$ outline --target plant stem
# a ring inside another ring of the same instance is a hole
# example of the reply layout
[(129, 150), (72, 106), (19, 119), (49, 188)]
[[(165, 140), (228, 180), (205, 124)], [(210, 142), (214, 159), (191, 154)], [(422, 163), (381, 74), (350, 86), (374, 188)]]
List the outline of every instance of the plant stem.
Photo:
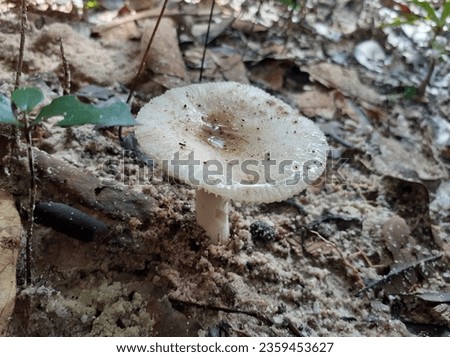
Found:
[[(27, 144), (27, 153), (30, 176), (29, 197), (28, 218), (26, 230), (25, 255), (26, 274), (25, 279), (25, 285), (31, 285), (31, 243), (33, 234), (34, 222), (34, 210), (36, 199), (36, 182), (34, 166), (34, 160), (32, 146), (31, 127), (29, 126), (28, 117), (26, 113), (23, 114), (22, 122), (24, 126), (22, 131), (25, 137)], [(23, 65), (25, 42), (26, 38), (25, 35), (27, 24), (27, 0), (22, 0), (20, 14), (21, 18), (20, 27), (20, 36), (19, 53), (14, 88), (17, 89), (20, 85)], [(16, 149), (18, 150), (20, 142), (20, 131), (16, 128), (14, 132), (16, 140)]]
[(29, 215), (27, 224), (26, 241), (26, 285), (31, 285), (31, 263), (32, 241), (34, 226), (34, 210), (36, 203), (36, 195), (37, 191), (34, 161), (33, 151), (32, 144), (32, 129), (29, 125), (28, 121), (29, 117), (25, 114), (23, 119), (24, 127), (23, 131), (26, 139), (27, 147), (27, 151), (28, 163), (30, 175), (29, 202), (28, 213)]
[(426, 77), (423, 80), (417, 89), (417, 94), (419, 97), (423, 97), (425, 93), (427, 85), (428, 85), (430, 81), (434, 71), (436, 63), (436, 59), (433, 57), (432, 56), (431, 60)]
[(20, 86), (20, 82), (22, 71), (24, 54), (25, 40), (25, 34), (27, 23), (27, 0), (22, 0), (21, 5), (21, 12), (20, 35), (19, 56), (17, 65), (15, 83), (14, 88), (16, 89)]

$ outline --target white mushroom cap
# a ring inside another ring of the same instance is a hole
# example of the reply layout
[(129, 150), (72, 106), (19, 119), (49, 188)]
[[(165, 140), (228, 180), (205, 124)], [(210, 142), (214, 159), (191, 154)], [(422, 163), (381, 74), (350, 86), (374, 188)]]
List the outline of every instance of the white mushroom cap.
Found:
[[(258, 203), (280, 201), (295, 195), (319, 178), (325, 168), (327, 144), (324, 135), (312, 121), (300, 115), (284, 102), (253, 86), (230, 82), (195, 84), (184, 87), (168, 90), (164, 95), (154, 98), (141, 109), (137, 117), (136, 135), (142, 149), (159, 163), (168, 174), (207, 192), (238, 201)], [(176, 165), (176, 159), (181, 161), (182, 165)]]

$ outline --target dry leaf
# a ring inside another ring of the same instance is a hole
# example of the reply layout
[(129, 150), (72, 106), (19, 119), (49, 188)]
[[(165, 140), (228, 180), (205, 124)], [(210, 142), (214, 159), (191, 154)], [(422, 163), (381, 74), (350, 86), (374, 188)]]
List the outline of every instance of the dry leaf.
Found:
[(334, 247), (332, 245), (325, 241), (319, 240), (314, 240), (305, 244), (305, 251), (312, 256), (316, 258), (321, 256), (325, 256), (332, 255), (335, 251)]
[(373, 153), (374, 157), (373, 162), (375, 169), (381, 173), (402, 177), (415, 180), (419, 178), (427, 181), (444, 179), (446, 175), (445, 170), (439, 162), (437, 162), (434, 158), (424, 154), (425, 150), (415, 143), (406, 140), (400, 141), (393, 138), (384, 137), (376, 133), (372, 137), (371, 143), (373, 148)]
[(0, 336), (5, 335), (8, 327), (10, 317), (14, 308), (16, 292), (16, 265), (20, 244), (21, 224), (20, 217), (16, 209), (12, 196), (6, 192), (0, 191)]
[(280, 90), (283, 86), (284, 82), (284, 76), (286, 71), (286, 67), (283, 61), (279, 61), (275, 59), (267, 58), (254, 65), (250, 70), (251, 79), (255, 82), (262, 84), (264, 87), (269, 88), (276, 91)]
[(417, 260), (411, 253), (416, 243), (410, 236), (411, 231), (408, 225), (404, 219), (397, 215), (395, 215), (382, 225), (382, 236), (387, 249), (389, 250), (393, 257), (394, 261), (393, 266), (400, 267)]
[(337, 89), (345, 94), (373, 104), (381, 104), (385, 98), (372, 89), (361, 82), (356, 71), (354, 70), (344, 68), (338, 65), (323, 62), (314, 65), (301, 67), (301, 70), (309, 73), (312, 79), (331, 89)]
[(323, 117), (327, 119), (334, 119), (336, 114), (337, 109), (331, 92), (325, 92), (317, 90), (313, 90), (311, 91), (307, 91), (300, 94), (293, 94), (292, 96), (297, 104), (300, 110), (305, 116), (310, 117), (314, 117), (318, 116)]
[(392, 211), (404, 218), (411, 232), (411, 236), (419, 243), (422, 248), (430, 250), (429, 256), (432, 249), (440, 249), (439, 240), (433, 233), (431, 226), (431, 220), (429, 212), (429, 195), (427, 187), (423, 184), (419, 182), (409, 181), (391, 176), (383, 176), (381, 183), (383, 188), (385, 200), (391, 207)]
[(242, 57), (238, 54), (224, 55), (218, 52), (210, 51), (209, 53), (211, 57), (218, 67), (223, 76), (225, 80), (229, 81), (233, 81), (248, 84), (249, 82), (247, 76), (247, 71), (245, 65), (242, 60)]
[[(172, 88), (182, 86), (188, 84), (188, 78), (184, 61), (178, 44), (178, 40), (175, 22), (171, 19), (167, 18), (163, 18), (160, 23), (149, 52), (146, 57), (146, 66), (153, 75), (153, 80), (167, 88)], [(156, 20), (151, 20), (148, 26), (145, 27), (141, 42), (141, 48), (143, 54), (151, 37), (156, 24)]]

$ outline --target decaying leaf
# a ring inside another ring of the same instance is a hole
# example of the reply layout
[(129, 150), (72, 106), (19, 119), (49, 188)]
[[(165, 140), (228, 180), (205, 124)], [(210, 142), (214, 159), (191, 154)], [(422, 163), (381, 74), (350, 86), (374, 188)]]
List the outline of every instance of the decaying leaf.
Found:
[(383, 96), (361, 82), (356, 71), (354, 70), (344, 68), (338, 65), (323, 62), (309, 66), (302, 66), (301, 70), (309, 73), (312, 79), (329, 88), (334, 88), (339, 90), (346, 95), (354, 97), (373, 104), (381, 104), (384, 100)]
[(422, 183), (405, 180), (390, 176), (386, 176), (381, 180), (384, 190), (385, 199), (392, 209), (398, 215), (404, 218), (411, 232), (411, 236), (429, 253), (434, 249), (440, 249), (440, 240), (433, 233), (431, 226), (431, 220), (429, 212), (429, 205), (430, 203), (428, 190)]
[[(234, 22), (235, 18), (233, 17), (229, 17), (221, 20), (223, 21), (216, 23), (210, 24), (209, 28), (208, 39), (208, 43), (212, 42), (212, 41), (218, 37)], [(191, 31), (192, 35), (196, 37), (199, 43), (204, 43), (206, 39), (206, 35), (208, 31), (208, 22), (203, 24), (199, 24), (193, 26)]]
[[(145, 60), (147, 69), (153, 74), (153, 81), (158, 83), (166, 88), (172, 88), (182, 86), (188, 84), (188, 78), (184, 62), (179, 48), (175, 22), (169, 18), (163, 18), (159, 26), (150, 49)], [(156, 24), (156, 20), (151, 20), (144, 30), (141, 42), (141, 48), (143, 54), (146, 49)]]
[(394, 259), (394, 266), (402, 266), (408, 263), (417, 260), (412, 254), (412, 252), (416, 243), (414, 239), (410, 237), (410, 229), (405, 220), (401, 216), (395, 215), (382, 225), (382, 235), (384, 243)]
[[(426, 292), (421, 294), (408, 294), (410, 293), (395, 295), (392, 301), (392, 305), (395, 306), (394, 313), (395, 316), (405, 322), (411, 324), (421, 324), (424, 326), (416, 326), (423, 330), (422, 335), (433, 335), (439, 331), (433, 332), (436, 330), (445, 330), (449, 326), (450, 320), (450, 309), (448, 303), (442, 303), (438, 297), (445, 294), (430, 292)], [(436, 297), (432, 299), (422, 299), (423, 294)]]
[(242, 62), (242, 57), (238, 54), (225, 54), (221, 52), (217, 51), (210, 51), (209, 53), (212, 59), (217, 66), (219, 70), (222, 74), (225, 80), (229, 81), (233, 81), (243, 83), (249, 83), (246, 72), (246, 68), (243, 61)]
[(250, 68), (250, 76), (253, 81), (262, 84), (263, 86), (272, 90), (279, 90), (283, 87), (284, 83), (284, 79), (286, 68), (283, 61), (278, 60), (270, 58), (267, 58), (261, 61), (260, 61)]
[(19, 250), (21, 229), (20, 217), (15, 207), (12, 196), (8, 192), (0, 191), (0, 336), (5, 335), (8, 327), (10, 317), (14, 308), (16, 292), (16, 264)]
[(308, 117), (312, 117), (319, 116), (328, 119), (333, 119), (336, 115), (337, 110), (336, 105), (333, 99), (332, 93), (329, 91), (311, 90), (313, 91), (306, 91), (302, 93), (292, 95), (292, 96), (303, 114)]
[(373, 165), (379, 172), (408, 179), (437, 180), (445, 177), (445, 170), (440, 163), (435, 161), (432, 157), (424, 154), (420, 147), (415, 143), (405, 141), (399, 141), (393, 138), (385, 137), (375, 133), (372, 137), (371, 143), (377, 152), (378, 150), (381, 154), (374, 155)]
[(437, 319), (435, 320), (441, 320), (446, 322), (449, 328), (450, 328), (450, 306), (448, 303), (444, 303), (438, 305), (434, 307), (432, 311), (432, 315)]

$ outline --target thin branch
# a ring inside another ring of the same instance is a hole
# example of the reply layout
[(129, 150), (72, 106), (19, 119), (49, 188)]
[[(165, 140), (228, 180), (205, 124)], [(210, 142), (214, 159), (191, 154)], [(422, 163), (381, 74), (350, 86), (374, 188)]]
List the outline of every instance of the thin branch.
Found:
[(165, 11), (168, 0), (165, 0), (162, 6), (162, 8), (157, 20), (156, 24), (148, 43), (141, 62), (137, 73), (132, 82), (132, 85), (126, 102), (129, 104), (131, 100), (131, 98), (136, 88), (137, 84), (137, 80), (141, 74), (144, 68), (146, 58), (150, 49), (156, 34), (162, 18)]
[(206, 53), (206, 51), (209, 39), (210, 27), (212, 20), (215, 4), (215, 0), (212, 1), (212, 3), (209, 18), (207, 30), (205, 38), (204, 48), (203, 50), (201, 64), (199, 80), (199, 82), (202, 82), (203, 77), (204, 65)]
[(27, 0), (21, 0), (21, 10), (20, 15), (21, 19), (20, 26), (20, 37), (19, 54), (16, 72), (16, 75), (14, 89), (17, 89), (20, 85), (21, 76), (22, 72), (23, 64), (24, 53), (25, 43), (25, 35), (27, 24)]
[[(116, 19), (107, 24), (97, 25), (92, 28), (92, 34), (100, 34), (104, 32), (108, 31), (116, 27), (121, 26), (130, 22), (144, 19), (149, 18), (154, 18), (160, 16), (161, 12), (154, 9), (137, 12)], [(188, 16), (199, 17), (208, 16), (210, 12), (200, 11), (194, 11), (196, 12), (188, 11), (182, 11), (184, 12), (176, 11), (168, 11), (163, 14), (164, 17), (171, 17)]]
[(221, 306), (213, 305), (191, 301), (182, 300), (175, 298), (169, 297), (169, 301), (172, 303), (186, 305), (204, 309), (208, 309), (216, 311), (223, 311), (229, 313), (235, 313), (244, 314), (258, 319), (267, 325), (271, 327), (274, 323), (272, 320), (261, 313), (257, 311), (251, 311), (243, 310), (232, 308)]
[[(137, 81), (141, 74), (144, 68), (145, 64), (145, 60), (151, 48), (151, 46), (155, 37), (162, 18), (164, 14), (168, 0), (165, 0), (163, 4), (151, 36), (148, 43), (140, 64), (139, 68), (132, 82), (129, 94), (126, 103), (129, 104), (134, 93), (137, 85)], [(119, 126), (119, 140), (122, 144), (123, 140), (123, 128)]]

